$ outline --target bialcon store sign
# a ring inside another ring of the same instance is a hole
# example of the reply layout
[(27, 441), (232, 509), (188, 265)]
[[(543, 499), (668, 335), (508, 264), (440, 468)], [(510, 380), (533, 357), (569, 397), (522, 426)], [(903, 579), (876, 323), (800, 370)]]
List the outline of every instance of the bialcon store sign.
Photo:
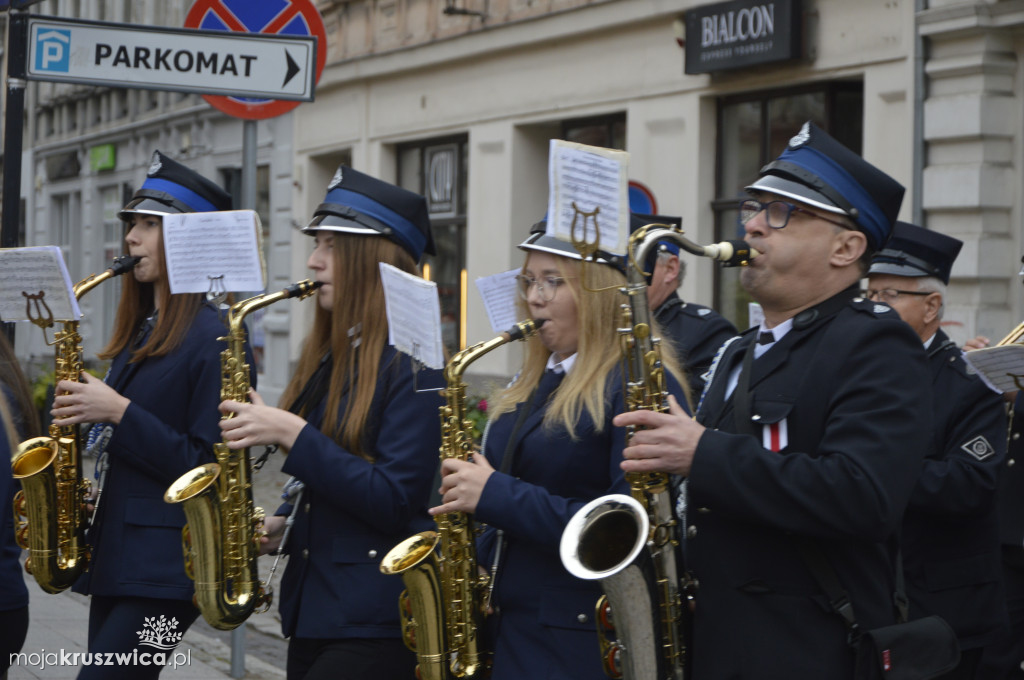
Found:
[(802, 14), (799, 0), (733, 0), (733, 1), (697, 7), (685, 13), (686, 36), (685, 53), (685, 74), (697, 74), (736, 69), (755, 65), (799, 58), (802, 51), (801, 30)]

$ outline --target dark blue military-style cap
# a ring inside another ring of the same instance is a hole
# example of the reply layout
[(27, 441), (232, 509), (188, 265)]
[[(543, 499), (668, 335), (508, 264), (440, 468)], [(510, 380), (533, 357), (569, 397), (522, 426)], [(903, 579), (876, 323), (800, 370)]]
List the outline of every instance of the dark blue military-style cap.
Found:
[(888, 242), (872, 259), (868, 274), (886, 274), (909, 277), (935, 277), (948, 285), (952, 266), (963, 244), (958, 239), (905, 222), (898, 221)]
[[(547, 217), (532, 225), (529, 237), (518, 246), (521, 250), (545, 252), (564, 257), (580, 260), (583, 258), (572, 244), (563, 240), (546, 234), (547, 222)], [(602, 250), (598, 250), (595, 254), (593, 261), (601, 264), (610, 265), (621, 272), (625, 273), (625, 257)]]
[(436, 254), (426, 200), (423, 196), (360, 172), (341, 164), (330, 182), (324, 202), (317, 207), (311, 222), (302, 230), (306, 233), (324, 230), (386, 237), (401, 246), (419, 261), (424, 253)]
[(223, 188), (184, 165), (156, 150), (152, 157), (146, 180), (128, 203), (118, 214), (119, 218), (127, 221), (131, 214), (138, 213), (163, 216), (167, 214), (232, 210), (232, 198)]
[[(631, 213), (630, 220), (630, 234), (634, 233), (642, 227), (651, 224), (666, 224), (670, 226), (681, 227), (682, 221), (682, 217), (659, 215), (652, 215), (636, 213)], [(668, 252), (677, 255), (679, 254), (679, 248), (677, 244), (672, 241), (659, 241), (656, 252)]]
[(790, 141), (786, 150), (774, 161), (762, 168), (760, 177), (746, 190), (769, 192), (793, 199), (828, 212), (847, 215), (867, 237), (871, 250), (878, 250), (886, 242), (896, 220), (904, 194), (904, 186), (845, 147), (814, 124), (808, 121)]

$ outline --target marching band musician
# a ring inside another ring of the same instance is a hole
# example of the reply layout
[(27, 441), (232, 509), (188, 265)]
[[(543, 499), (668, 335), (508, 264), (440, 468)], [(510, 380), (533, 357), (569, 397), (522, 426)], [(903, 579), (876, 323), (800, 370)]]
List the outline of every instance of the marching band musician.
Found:
[[(682, 300), (678, 294), (678, 289), (684, 278), (686, 265), (679, 257), (679, 245), (667, 240), (658, 242), (656, 250), (645, 264), (645, 271), (651, 273), (648, 277), (648, 299), (652, 313), (665, 334), (663, 339), (672, 342), (678, 359), (685, 365), (691, 394), (695, 400), (700, 396), (704, 386), (703, 374), (708, 370), (719, 347), (727, 340), (737, 334), (736, 328), (725, 318), (709, 307)], [(677, 217), (631, 213), (631, 232), (649, 224), (658, 223), (681, 226), (681, 218)]]
[(617, 415), (614, 424), (643, 426), (624, 453), (623, 468), (629, 472), (662, 471), (687, 477), (679, 507), (685, 527), (687, 566), (699, 583), (693, 625), (692, 678), (826, 678), (838, 680), (854, 678), (855, 652), (848, 643), (849, 624), (833, 608), (804, 556), (817, 550), (848, 595), (859, 627), (869, 629), (894, 623), (895, 561), (900, 519), (919, 475), (932, 427), (926, 360), (919, 340), (890, 307), (859, 298), (858, 289), (871, 255), (887, 240), (903, 198), (904, 187), (808, 122), (778, 158), (763, 169), (739, 209), (748, 244), (761, 253), (740, 273), (743, 286), (764, 309), (765, 321), (725, 347), (717, 359), (695, 421), (675, 405), (667, 414), (639, 411)]
[[(4, 531), (0, 546), (0, 667), (0, 678), (6, 678), (12, 655), (20, 651), (26, 638), (29, 622), (29, 597), (20, 560), (22, 551), (15, 540), (12, 500), (18, 486), (9, 470), (0, 475), (0, 530)], [(6, 335), (0, 331), (0, 459), (10, 460), (17, 449), (17, 443), (38, 435), (40, 430), (38, 414), (32, 402), (29, 386)]]
[(290, 637), (287, 662), (288, 680), (351, 679), (406, 680), (415, 676), (416, 657), (401, 640), (398, 602), (402, 580), (380, 573), (379, 562), (389, 549), (415, 530), (434, 526), (425, 513), (440, 447), (439, 394), (422, 390), (426, 384), (441, 385), (440, 372), (427, 370), (415, 375), (413, 360), (390, 346), (379, 263), (386, 263), (416, 275), (421, 255), (435, 251), (424, 197), (341, 165), (330, 184), (325, 199), (304, 231), (316, 239), (307, 264), (321, 284), (315, 319), (293, 377), (280, 400), (289, 410), (270, 407), (253, 391), (251, 405), (226, 400), (221, 408), (235, 417), (222, 421), (223, 437), (234, 449), (276, 443), (288, 451), (282, 470), (305, 483), (300, 495), (267, 519), (264, 552), (278, 549), (287, 522), (292, 522), (285, 549), (291, 555), (282, 579), (279, 608), (284, 636)]
[(999, 473), (1005, 461), (1007, 421), (1001, 396), (988, 388), (975, 373), (970, 372), (957, 346), (940, 328), (951, 267), (963, 243), (957, 239), (904, 222), (898, 222), (885, 248), (875, 255), (869, 268), (867, 298), (887, 303), (917, 332), (928, 354), (934, 409), (934, 438), (903, 520), (901, 535), (902, 560), (911, 619), (934, 614), (942, 616), (955, 630), (961, 650), (961, 664), (941, 678), (973, 678), (984, 646), (999, 639), (1009, 629), (1002, 581), (995, 495)]
[[(143, 185), (118, 215), (126, 224), (125, 244), (128, 254), (141, 258), (130, 274), (122, 278), (122, 291), (111, 339), (98, 357), (112, 361), (104, 381), (83, 372), (81, 382), (59, 381), (51, 415), (63, 425), (93, 422), (86, 445), (97, 453), (98, 487), (88, 541), (91, 548), (91, 565), (74, 586), (74, 591), (91, 595), (87, 651), (94, 653), (164, 651), (140, 646), (140, 631), (145, 631), (149, 619), (179, 639), (200, 614), (192, 602), (194, 587), (184, 568), (181, 531), (186, 522), (182, 508), (164, 503), (164, 492), (179, 476), (200, 464), (213, 461), (213, 445), (220, 440), (218, 404), (221, 384), (220, 356), (225, 329), (216, 309), (200, 294), (170, 295), (163, 243), (163, 215), (231, 210), (231, 196), (216, 184), (156, 150)], [(134, 666), (109, 667), (93, 665), (83, 666), (78, 678), (157, 678), (162, 666), (141, 664)]]
[[(559, 556), (559, 541), (567, 522), (586, 502), (609, 493), (630, 493), (619, 465), (625, 441), (624, 430), (611, 427), (611, 417), (624, 408), (617, 329), (621, 299), (616, 291), (626, 283), (617, 260), (607, 254), (596, 264), (581, 265), (579, 254), (569, 245), (544, 234), (546, 223), (541, 221), (519, 247), (528, 253), (518, 280), (521, 314), (544, 322), (537, 335), (527, 340), (524, 362), (518, 377), (493, 400), (484, 451), (467, 462), (453, 458), (442, 461), (442, 505), (431, 509), (431, 515), (454, 511), (474, 513), (477, 520), (490, 525), (481, 540), (480, 563), (486, 566), (492, 559), (493, 613), (488, 619), (493, 657), (492, 680), (531, 678), (587, 678), (596, 680), (603, 677), (593, 609), (601, 593), (598, 583), (576, 579), (563, 568)], [(671, 348), (662, 347), (670, 391), (685, 403), (685, 393)]]

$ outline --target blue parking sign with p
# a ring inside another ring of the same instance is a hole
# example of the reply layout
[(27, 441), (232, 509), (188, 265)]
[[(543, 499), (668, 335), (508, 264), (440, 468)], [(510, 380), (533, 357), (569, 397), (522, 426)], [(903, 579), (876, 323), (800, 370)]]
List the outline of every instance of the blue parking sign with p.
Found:
[(65, 73), (69, 71), (69, 62), (71, 35), (71, 30), (48, 28), (37, 33), (36, 38), (35, 63), (34, 68), (38, 71), (61, 72)]

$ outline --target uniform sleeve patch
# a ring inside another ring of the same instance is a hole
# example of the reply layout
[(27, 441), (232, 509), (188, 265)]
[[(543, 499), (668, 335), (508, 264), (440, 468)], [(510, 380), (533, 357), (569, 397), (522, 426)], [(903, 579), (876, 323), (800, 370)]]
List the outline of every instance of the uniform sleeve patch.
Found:
[(882, 314), (891, 311), (891, 307), (888, 306), (888, 305), (876, 304), (872, 307), (875, 314)]
[(698, 311), (698, 315), (703, 316), (710, 314), (712, 310), (705, 308), (703, 309), (699, 309)]
[(984, 460), (994, 455), (996, 451), (984, 436), (980, 435), (961, 446), (962, 449), (979, 460)]

